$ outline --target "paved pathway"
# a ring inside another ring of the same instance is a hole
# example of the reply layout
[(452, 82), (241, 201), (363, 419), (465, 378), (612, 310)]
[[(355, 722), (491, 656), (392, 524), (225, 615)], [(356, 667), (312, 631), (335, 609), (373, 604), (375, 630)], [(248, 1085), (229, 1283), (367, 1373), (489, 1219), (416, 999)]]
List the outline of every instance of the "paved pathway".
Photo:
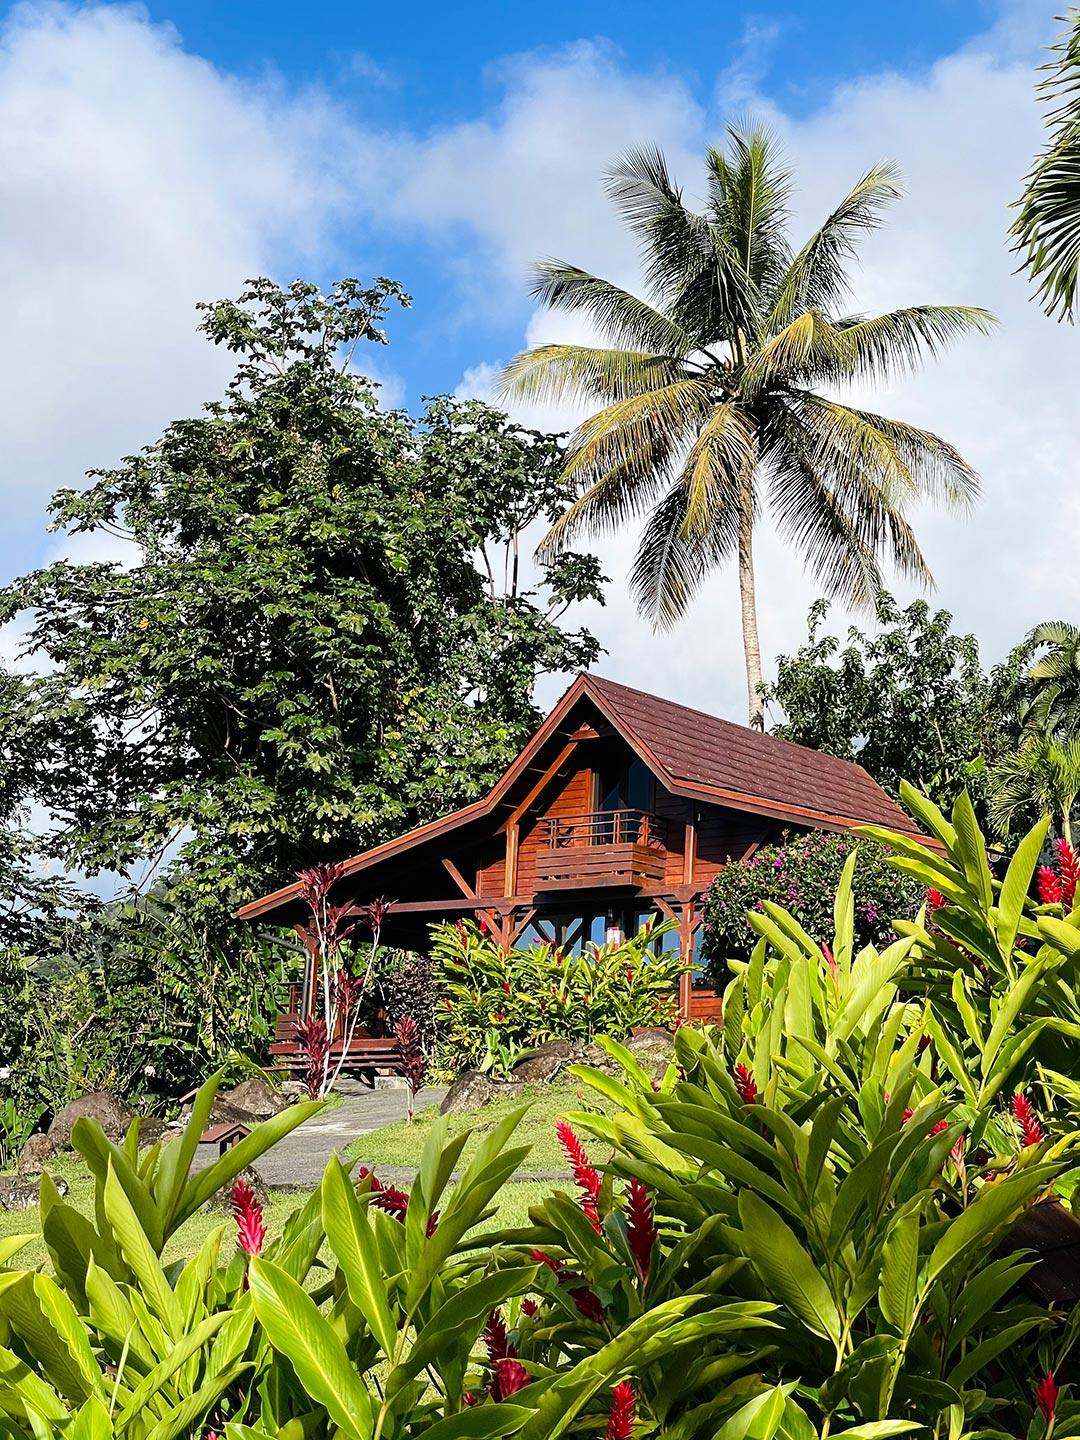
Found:
[[(405, 1118), (407, 1111), (407, 1092), (402, 1088), (372, 1089), (361, 1082), (346, 1080), (341, 1083), (342, 1104), (300, 1125), (262, 1157), (255, 1167), (268, 1185), (312, 1188), (319, 1183), (331, 1154), (345, 1150), (358, 1136)], [(438, 1104), (446, 1093), (445, 1088), (431, 1087), (419, 1091), (416, 1108)], [(195, 1168), (201, 1168), (216, 1156), (216, 1146), (200, 1146)]]

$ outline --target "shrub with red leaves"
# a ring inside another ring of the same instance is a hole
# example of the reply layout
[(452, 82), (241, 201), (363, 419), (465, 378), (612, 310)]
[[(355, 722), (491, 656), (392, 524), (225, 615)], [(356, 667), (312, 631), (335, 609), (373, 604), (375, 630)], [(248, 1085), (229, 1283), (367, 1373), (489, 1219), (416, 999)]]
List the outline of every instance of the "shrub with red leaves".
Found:
[(426, 1080), (427, 1062), (420, 1036), (419, 1028), (412, 1016), (406, 1015), (398, 1022), (395, 1033), (402, 1059), (402, 1070), (408, 1089), (408, 1123), (413, 1122), (416, 1096)]
[(300, 1044), (304, 1067), (304, 1082), (306, 1091), (311, 1100), (320, 1098), (326, 1075), (326, 1064), (330, 1048), (325, 1020), (319, 1016), (293, 1022), (293, 1030)]

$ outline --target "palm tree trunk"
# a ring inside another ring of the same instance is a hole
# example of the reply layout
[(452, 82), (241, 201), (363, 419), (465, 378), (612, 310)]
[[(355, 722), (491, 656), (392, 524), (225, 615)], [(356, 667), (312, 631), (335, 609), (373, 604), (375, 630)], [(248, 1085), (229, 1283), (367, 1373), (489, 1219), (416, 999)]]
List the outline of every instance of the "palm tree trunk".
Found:
[(741, 618), (748, 697), (748, 724), (756, 730), (764, 730), (764, 705), (759, 690), (763, 680), (757, 618), (753, 554), (753, 477), (751, 471), (743, 476), (740, 488), (740, 508), (738, 560)]

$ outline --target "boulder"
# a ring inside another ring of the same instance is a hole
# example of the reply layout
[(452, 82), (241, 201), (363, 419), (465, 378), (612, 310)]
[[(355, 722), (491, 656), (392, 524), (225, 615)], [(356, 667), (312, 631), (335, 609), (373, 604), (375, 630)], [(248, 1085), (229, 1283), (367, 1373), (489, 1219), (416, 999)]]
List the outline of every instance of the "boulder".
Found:
[(660, 1079), (675, 1055), (674, 1036), (671, 1031), (658, 1027), (641, 1030), (632, 1035), (626, 1043), (626, 1047), (653, 1079)]
[(19, 1155), (16, 1168), (19, 1176), (28, 1176), (39, 1175), (44, 1167), (44, 1162), (53, 1155), (53, 1144), (49, 1136), (41, 1131), (30, 1136)]
[(476, 1109), (496, 1099), (518, 1097), (525, 1087), (525, 1082), (516, 1080), (505, 1082), (498, 1081), (486, 1073), (474, 1070), (465, 1070), (454, 1080), (440, 1106), (441, 1114), (454, 1113)]
[(213, 1195), (208, 1203), (212, 1209), (232, 1212), (232, 1191), (237, 1182), (243, 1180), (254, 1193), (257, 1201), (265, 1206), (268, 1194), (266, 1185), (259, 1173), (253, 1167), (247, 1167)]
[(247, 1112), (261, 1120), (270, 1118), (288, 1107), (290, 1102), (280, 1089), (273, 1086), (262, 1076), (253, 1076), (243, 1081), (230, 1091), (222, 1092), (218, 1100), (238, 1110)]
[(115, 1141), (122, 1140), (133, 1117), (133, 1112), (109, 1091), (98, 1091), (82, 1096), (72, 1101), (57, 1113), (49, 1127), (48, 1136), (54, 1151), (71, 1148), (71, 1132), (76, 1121), (84, 1117), (98, 1121), (108, 1138)]
[[(0, 1178), (0, 1209), (11, 1211), (30, 1210), (38, 1206), (39, 1196), (39, 1181), (6, 1175)], [(54, 1177), (54, 1185), (61, 1198), (68, 1193), (68, 1183), (61, 1177)]]
[(543, 1045), (518, 1062), (511, 1071), (512, 1082), (534, 1083), (551, 1081), (570, 1064), (582, 1061), (584, 1051), (567, 1040), (554, 1040)]

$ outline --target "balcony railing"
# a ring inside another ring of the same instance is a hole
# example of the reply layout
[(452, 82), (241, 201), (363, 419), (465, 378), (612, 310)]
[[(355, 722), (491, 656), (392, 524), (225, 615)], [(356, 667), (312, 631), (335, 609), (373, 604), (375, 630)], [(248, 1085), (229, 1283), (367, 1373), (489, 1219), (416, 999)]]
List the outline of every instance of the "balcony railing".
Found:
[(667, 822), (660, 817), (639, 809), (621, 809), (558, 817), (546, 817), (541, 822), (541, 842), (550, 849), (619, 845), (639, 845), (664, 848), (667, 837)]
[(544, 891), (582, 889), (635, 888), (664, 879), (667, 829), (665, 820), (642, 810), (623, 809), (557, 817), (545, 817), (540, 823), (540, 846), (536, 866), (537, 888)]

